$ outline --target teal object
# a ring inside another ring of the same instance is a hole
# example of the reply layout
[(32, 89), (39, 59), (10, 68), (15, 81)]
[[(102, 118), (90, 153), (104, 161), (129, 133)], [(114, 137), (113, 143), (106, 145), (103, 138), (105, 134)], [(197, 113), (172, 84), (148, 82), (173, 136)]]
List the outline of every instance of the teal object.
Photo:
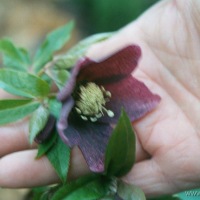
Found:
[(178, 196), (181, 200), (199, 200), (200, 198), (200, 189), (193, 189), (195, 190), (190, 190), (182, 192), (174, 196)]

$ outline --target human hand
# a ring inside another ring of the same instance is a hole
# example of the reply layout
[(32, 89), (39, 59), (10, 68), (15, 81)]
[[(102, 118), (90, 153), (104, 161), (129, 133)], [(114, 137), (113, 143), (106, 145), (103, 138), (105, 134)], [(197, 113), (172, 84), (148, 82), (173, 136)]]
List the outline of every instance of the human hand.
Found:
[[(30, 145), (28, 137), (28, 119), (25, 119), (22, 121), (0, 127), (0, 139), (1, 143), (0, 148), (0, 187), (11, 188), (24, 188), (40, 186), (51, 184), (60, 181), (56, 174), (52, 166), (49, 162), (47, 158), (44, 156), (39, 159), (35, 159), (37, 152), (37, 144)], [(87, 165), (83, 157), (78, 148), (73, 148), (73, 151), (71, 153), (71, 164), (70, 168), (69, 177), (71, 179), (81, 176), (87, 173), (88, 170)], [(1, 99), (10, 99), (14, 97), (7, 93), (2, 90), (0, 90)]]
[(147, 196), (174, 193), (192, 188), (200, 187), (200, 164), (199, 159), (200, 153), (199, 123), (200, 121), (200, 95), (199, 93), (200, 81), (199, 77), (200, 73), (199, 69), (200, 59), (199, 60), (200, 50), (199, 42), (200, 36), (200, 27), (198, 21), (200, 14), (200, 1), (190, 0), (174, 1), (168, 0), (161, 2), (141, 16), (138, 20), (123, 29), (118, 35), (108, 42), (106, 42), (103, 48), (100, 44), (98, 48), (110, 50), (114, 43), (114, 48), (125, 45), (128, 43), (135, 43), (140, 45), (143, 52), (143, 56), (138, 68), (134, 75), (148, 86), (152, 91), (160, 95), (162, 100), (159, 106), (150, 114), (133, 124), (137, 134), (138, 139), (137, 144), (137, 161), (130, 173), (123, 180), (137, 185), (143, 189)]
[[(200, 142), (198, 128), (199, 124), (198, 115), (200, 109), (198, 89), (200, 85), (198, 65), (198, 60), (199, 50), (198, 43), (200, 36), (200, 29), (197, 22), (200, 10), (200, 2), (193, 0), (169, 0), (162, 1), (134, 22), (123, 29), (112, 38), (100, 44), (94, 46), (89, 52), (89, 56), (98, 59), (105, 56), (119, 48), (134, 43), (138, 44), (142, 48), (143, 56), (139, 65), (138, 69), (134, 72), (134, 76), (141, 80), (154, 92), (160, 95), (162, 100), (159, 106), (151, 113), (133, 124), (137, 134), (137, 161), (130, 173), (123, 179), (141, 187), (147, 195), (156, 195), (176, 192), (190, 188), (199, 187), (199, 176), (200, 166), (198, 159), (200, 146)], [(56, 175), (48, 160), (44, 157), (38, 160), (33, 159), (36, 154), (35, 145), (30, 147), (27, 137), (28, 129), (26, 121), (10, 126), (2, 127), (0, 131), (0, 139), (2, 143), (0, 147), (0, 186), (7, 187), (29, 187), (52, 183), (59, 180)], [(87, 166), (79, 150), (77, 148), (72, 151), (72, 162), (70, 172), (70, 177), (76, 177), (88, 172)], [(104, 51), (102, 56), (102, 48)]]

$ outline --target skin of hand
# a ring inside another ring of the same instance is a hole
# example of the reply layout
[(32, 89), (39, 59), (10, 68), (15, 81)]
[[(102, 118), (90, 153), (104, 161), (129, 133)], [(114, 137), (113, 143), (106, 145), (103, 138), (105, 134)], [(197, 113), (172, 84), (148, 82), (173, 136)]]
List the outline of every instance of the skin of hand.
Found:
[[(145, 83), (151, 90), (151, 91), (160, 95), (162, 99), (160, 104), (155, 110), (133, 124), (137, 137), (136, 158), (136, 162), (132, 170), (122, 179), (125, 181), (141, 187), (147, 196), (156, 196), (164, 194), (171, 194), (188, 189), (200, 187), (200, 113), (200, 57), (200, 25), (199, 21), (200, 13), (200, 1), (194, 0), (162, 0), (146, 12), (139, 18), (121, 30), (109, 40), (95, 45), (89, 50), (88, 55), (94, 59), (98, 60), (123, 47), (129, 44), (135, 43), (141, 46), (143, 55), (138, 68), (134, 73), (134, 76)], [(28, 143), (28, 126), (26, 120), (12, 125), (5, 126), (0, 128), (0, 186), (9, 188), (30, 187), (53, 183), (59, 180), (46, 157), (36, 160), (34, 159), (36, 154), (35, 145), (31, 147)], [(78, 148), (74, 148), (72, 152), (69, 179), (78, 177), (89, 172), (86, 164)], [(1, 97), (6, 98), (7, 94), (1, 91)]]

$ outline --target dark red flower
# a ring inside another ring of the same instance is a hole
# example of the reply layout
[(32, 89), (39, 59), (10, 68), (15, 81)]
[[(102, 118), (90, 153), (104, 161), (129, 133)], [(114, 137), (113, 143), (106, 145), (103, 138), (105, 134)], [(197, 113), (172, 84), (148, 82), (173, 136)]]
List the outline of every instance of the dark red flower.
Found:
[(112, 132), (112, 125), (116, 123), (119, 117), (122, 107), (126, 111), (132, 121), (139, 119), (152, 110), (159, 103), (160, 99), (159, 95), (152, 94), (146, 86), (141, 82), (135, 79), (131, 74), (136, 67), (141, 56), (141, 48), (135, 45), (131, 45), (123, 49), (100, 62), (93, 61), (88, 58), (85, 58), (78, 62), (76, 66), (73, 69), (70, 78), (63, 89), (59, 92), (57, 97), (63, 104), (61, 115), (57, 125), (58, 132), (65, 143), (71, 147), (78, 146), (81, 150), (87, 162), (90, 169), (95, 172), (104, 172), (104, 156), (106, 147), (110, 136)]

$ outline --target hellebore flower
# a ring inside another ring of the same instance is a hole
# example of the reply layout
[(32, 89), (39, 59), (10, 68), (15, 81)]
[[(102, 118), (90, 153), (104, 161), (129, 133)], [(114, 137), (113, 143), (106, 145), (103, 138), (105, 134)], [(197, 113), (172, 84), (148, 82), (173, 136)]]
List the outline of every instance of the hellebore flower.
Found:
[(59, 134), (65, 143), (71, 147), (78, 146), (82, 152), (91, 171), (98, 172), (104, 172), (104, 156), (107, 144), (112, 131), (112, 125), (116, 123), (119, 117), (122, 106), (129, 116), (131, 121), (137, 120), (152, 110), (160, 102), (160, 97), (151, 93), (147, 87), (141, 82), (135, 79), (131, 74), (131, 73), (136, 67), (141, 56), (141, 48), (135, 45), (131, 45), (123, 49), (100, 62), (91, 61), (89, 58), (85, 58), (78, 62), (76, 66), (72, 70), (71, 76), (63, 89), (58, 93), (57, 98), (63, 103), (63, 107), (61, 113), (57, 126)]

